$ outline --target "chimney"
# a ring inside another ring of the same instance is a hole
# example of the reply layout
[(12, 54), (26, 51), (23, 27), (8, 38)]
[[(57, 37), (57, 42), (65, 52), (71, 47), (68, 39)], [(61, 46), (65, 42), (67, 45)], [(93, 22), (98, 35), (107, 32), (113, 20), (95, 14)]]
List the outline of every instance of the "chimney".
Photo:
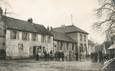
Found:
[(47, 25), (47, 30), (50, 31), (49, 25), (48, 27)]
[(50, 30), (51, 32), (53, 29), (51, 25)]
[(27, 21), (31, 23), (33, 23), (33, 19), (31, 18), (30, 17)]
[(48, 25), (47, 30), (52, 31), (53, 27), (52, 29), (52, 26), (49, 27)]

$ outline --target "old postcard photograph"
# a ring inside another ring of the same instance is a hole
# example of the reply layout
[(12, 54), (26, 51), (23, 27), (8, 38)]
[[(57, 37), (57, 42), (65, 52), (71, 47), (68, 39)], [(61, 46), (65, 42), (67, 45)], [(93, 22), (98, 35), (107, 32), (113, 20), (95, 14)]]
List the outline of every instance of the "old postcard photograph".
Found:
[(115, 0), (0, 0), (0, 71), (115, 71), (115, 15)]

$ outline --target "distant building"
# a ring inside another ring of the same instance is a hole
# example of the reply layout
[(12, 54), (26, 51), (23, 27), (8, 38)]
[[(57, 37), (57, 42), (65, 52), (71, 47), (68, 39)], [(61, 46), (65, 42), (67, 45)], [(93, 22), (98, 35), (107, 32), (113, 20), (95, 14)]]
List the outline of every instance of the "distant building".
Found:
[(70, 26), (63, 26), (55, 28), (52, 29), (54, 37), (54, 47), (55, 51), (59, 51), (60, 50), (64, 52), (66, 56), (66, 53), (68, 56), (69, 52), (73, 54), (71, 56), (74, 58), (79, 59), (77, 60), (85, 59), (86, 55), (87, 55), (88, 41), (88, 33), (81, 29), (73, 25), (68, 25)]
[(2, 9), (0, 9), (0, 48), (1, 52), (0, 53), (2, 57), (2, 52), (5, 51), (6, 53), (6, 57), (14, 59), (15, 58), (27, 58), (33, 56), (35, 56), (38, 49), (42, 51), (44, 50), (42, 49), (46, 49), (49, 53), (53, 48), (53, 35), (42, 25), (37, 24), (33, 23), (33, 20), (31, 19), (27, 20), (29, 21), (18, 20), (20, 19), (15, 19), (10, 17), (4, 16), (2, 14)]
[(92, 55), (90, 54), (95, 52), (95, 46), (96, 46), (94, 42), (90, 40), (88, 40), (88, 44), (87, 53), (88, 55)]
[(114, 58), (115, 56), (115, 41), (114, 43), (110, 45), (108, 49), (106, 50), (110, 57), (110, 58)]

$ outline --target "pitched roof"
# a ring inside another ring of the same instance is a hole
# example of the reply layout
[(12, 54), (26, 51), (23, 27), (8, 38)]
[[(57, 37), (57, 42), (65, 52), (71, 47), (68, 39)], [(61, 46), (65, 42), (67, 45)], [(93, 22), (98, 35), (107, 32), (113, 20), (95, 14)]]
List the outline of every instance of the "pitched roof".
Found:
[(64, 41), (69, 42), (74, 42), (75, 44), (75, 41), (71, 38), (65, 34), (60, 32), (52, 31), (51, 31), (54, 37), (54, 40)]
[(51, 35), (53, 35), (42, 25), (37, 24), (28, 22), (23, 20), (16, 19), (9, 17), (3, 16), (3, 20), (7, 27), (7, 29), (17, 30), (21, 31), (30, 32), (42, 34)]
[(34, 24), (34, 26), (37, 31), (37, 33), (45, 35), (52, 35), (53, 37), (53, 34), (42, 25)]
[(63, 26), (55, 28), (52, 29), (55, 31), (56, 31), (64, 33), (69, 33), (78, 32), (88, 34), (87, 32), (73, 25), (68, 25), (70, 26)]

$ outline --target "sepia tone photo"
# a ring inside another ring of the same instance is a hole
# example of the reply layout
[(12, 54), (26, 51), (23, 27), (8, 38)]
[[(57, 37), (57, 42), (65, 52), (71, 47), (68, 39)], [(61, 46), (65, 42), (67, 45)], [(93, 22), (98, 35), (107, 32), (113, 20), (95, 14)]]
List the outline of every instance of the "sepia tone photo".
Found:
[(114, 18), (115, 12), (115, 0), (0, 0), (0, 71), (115, 71), (115, 16)]

